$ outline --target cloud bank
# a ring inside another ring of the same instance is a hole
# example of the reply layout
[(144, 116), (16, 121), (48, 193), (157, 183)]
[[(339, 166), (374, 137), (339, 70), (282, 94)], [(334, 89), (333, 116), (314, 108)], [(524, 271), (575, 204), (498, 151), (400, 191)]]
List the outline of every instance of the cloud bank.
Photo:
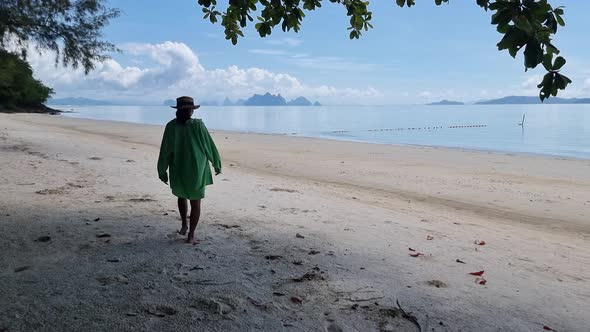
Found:
[(292, 75), (273, 72), (257, 67), (243, 68), (233, 65), (226, 68), (214, 69), (205, 68), (200, 62), (197, 54), (184, 43), (167, 41), (159, 44), (135, 43), (122, 46), (130, 64), (123, 64), (113, 59), (101, 63), (88, 75), (84, 75), (83, 71), (70, 68), (56, 67), (53, 54), (40, 55), (34, 51), (29, 53), (29, 60), (37, 78), (54, 88), (57, 97), (77, 96), (91, 98), (127, 101), (159, 102), (181, 95), (195, 96), (199, 100), (220, 100), (226, 97), (234, 99), (248, 97), (254, 93), (279, 93), (288, 98), (293, 98), (302, 95), (314, 100), (319, 100), (324, 103), (333, 103), (340, 104), (349, 102), (362, 103), (370, 103), (371, 99), (382, 95), (380, 91), (371, 87), (361, 88), (356, 87), (344, 88), (326, 85), (314, 86), (307, 85)]

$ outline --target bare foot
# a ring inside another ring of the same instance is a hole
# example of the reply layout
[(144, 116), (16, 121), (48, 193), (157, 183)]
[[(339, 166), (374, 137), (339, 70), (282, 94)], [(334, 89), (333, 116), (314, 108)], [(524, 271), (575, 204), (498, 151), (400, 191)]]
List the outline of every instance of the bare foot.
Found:
[(186, 226), (182, 226), (180, 230), (179, 229), (178, 234), (182, 235), (186, 235), (187, 233), (188, 227)]
[(187, 237), (186, 243), (193, 244), (191, 245), (196, 245), (199, 241), (194, 238), (196, 237), (192, 236), (188, 236), (190, 237)]

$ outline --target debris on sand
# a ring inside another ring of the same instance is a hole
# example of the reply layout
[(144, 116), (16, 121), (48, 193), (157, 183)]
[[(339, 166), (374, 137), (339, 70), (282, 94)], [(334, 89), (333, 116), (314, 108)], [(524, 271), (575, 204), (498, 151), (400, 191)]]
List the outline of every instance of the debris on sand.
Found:
[(423, 256), (425, 255), (422, 253), (416, 252), (417, 253), (412, 253), (408, 254), (412, 257), (416, 257)]
[(413, 323), (419, 330), (420, 331), (422, 331), (421, 325), (419, 323), (416, 317), (411, 314), (412, 313), (407, 313), (401, 306), (398, 299), (397, 301), (396, 299), (396, 303), (398, 307), (402, 314), (402, 317)]
[(455, 262), (463, 264), (467, 264), (465, 262), (459, 259), (455, 259), (457, 260)]
[(295, 282), (299, 282), (317, 280), (325, 280), (325, 277), (322, 272), (319, 274), (315, 272), (306, 272), (306, 273), (299, 277), (292, 278), (291, 280)]
[(303, 265), (303, 261), (300, 260), (296, 260), (292, 262), (294, 265)]
[(266, 255), (265, 258), (267, 260), (278, 260), (283, 258), (282, 256), (278, 255)]
[(481, 245), (480, 246), (486, 245), (486, 242), (482, 240), (475, 240), (475, 242), (473, 242), (477, 245)]
[(447, 284), (439, 280), (429, 280), (431, 281), (427, 281), (427, 284), (434, 287), (439, 288), (447, 288), (448, 286)]
[(301, 297), (297, 296), (292, 296), (291, 299), (292, 302), (297, 304), (301, 304), (303, 303), (303, 299)]
[(120, 262), (120, 259), (116, 258), (112, 258), (114, 259), (107, 259), (107, 262), (115, 263)]
[(38, 238), (37, 238), (36, 242), (48, 242), (52, 239), (51, 238), (50, 236), (42, 236)]
[(281, 192), (294, 193), (298, 193), (298, 191), (293, 189), (283, 188), (273, 188), (268, 190), (275, 192)]
[(139, 198), (132, 198), (127, 201), (131, 202), (155, 202), (155, 200), (151, 198), (147, 197), (143, 197)]
[(350, 301), (351, 302), (366, 302), (378, 300), (385, 298), (382, 296), (377, 296), (379, 297), (363, 298), (347, 298), (346, 300)]
[(239, 228), (242, 226), (238, 225), (234, 225), (220, 224), (216, 224), (214, 225), (219, 226), (226, 229)]
[(31, 268), (31, 266), (22, 266), (20, 267), (19, 267), (15, 269), (14, 270), (15, 273), (21, 272), (27, 270)]
[(471, 272), (468, 274), (475, 276), (481, 276), (483, 275), (485, 271), (483, 270), (475, 272)]
[(483, 278), (479, 277), (477, 279), (476, 277), (475, 283), (481, 285), (485, 285), (487, 284), (487, 280)]
[(104, 238), (111, 237), (111, 235), (107, 233), (99, 233), (101, 234), (97, 234), (96, 237), (99, 238)]
[(426, 240), (432, 240), (435, 238), (433, 236), (429, 235), (426, 237)]
[(296, 233), (296, 238), (302, 238), (300, 239), (306, 238), (304, 236), (299, 233)]
[(311, 255), (315, 255), (321, 253), (320, 251), (312, 249), (313, 250), (310, 250), (308, 254)]

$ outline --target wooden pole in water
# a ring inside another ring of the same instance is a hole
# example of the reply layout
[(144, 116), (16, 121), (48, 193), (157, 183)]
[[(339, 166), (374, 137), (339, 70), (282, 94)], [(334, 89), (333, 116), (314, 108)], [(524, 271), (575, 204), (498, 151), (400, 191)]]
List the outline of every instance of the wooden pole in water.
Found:
[(525, 120), (525, 115), (527, 115), (523, 113), (523, 116), (522, 121), (519, 125), (518, 123), (519, 126), (524, 126)]

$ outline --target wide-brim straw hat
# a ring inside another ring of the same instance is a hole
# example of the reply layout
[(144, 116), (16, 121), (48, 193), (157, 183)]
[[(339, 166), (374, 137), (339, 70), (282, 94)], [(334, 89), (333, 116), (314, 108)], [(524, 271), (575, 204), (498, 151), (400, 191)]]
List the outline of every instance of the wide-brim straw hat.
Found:
[(169, 106), (176, 109), (197, 109), (201, 106), (199, 105), (195, 105), (194, 102), (193, 98), (186, 96), (181, 96), (176, 99), (176, 106)]

